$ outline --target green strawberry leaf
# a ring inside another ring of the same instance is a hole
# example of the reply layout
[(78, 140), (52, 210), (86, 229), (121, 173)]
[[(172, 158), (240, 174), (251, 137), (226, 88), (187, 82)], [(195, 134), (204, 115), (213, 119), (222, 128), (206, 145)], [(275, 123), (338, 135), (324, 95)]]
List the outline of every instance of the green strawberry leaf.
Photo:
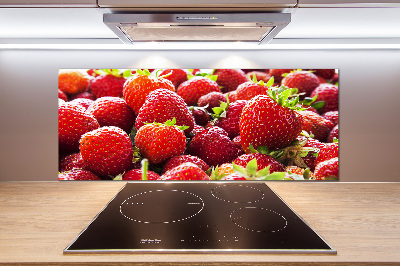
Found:
[(250, 143), (249, 147), (248, 148), (251, 152), (252, 153), (258, 153), (258, 151), (254, 148), (252, 144)]
[(258, 83), (258, 81), (256, 77), (256, 74), (253, 74), (253, 76), (252, 80), (254, 83)]
[(195, 76), (193, 74), (189, 73), (187, 75), (187, 79), (189, 80), (193, 78)]
[(220, 107), (215, 107), (211, 109), (213, 110), (213, 111), (217, 116), (218, 114), (218, 116), (224, 112), (224, 109)]
[(165, 123), (165, 125), (170, 126), (174, 126), (176, 122), (176, 118), (174, 116), (172, 120), (167, 120)]
[(269, 175), (270, 175), (270, 166), (268, 166), (258, 171), (256, 174), (257, 177), (265, 177)]
[(324, 107), (325, 105), (325, 101), (321, 101), (317, 102), (310, 105), (317, 110), (318, 110)]
[(275, 172), (267, 176), (264, 180), (283, 180), (285, 176), (285, 172)]
[(305, 169), (305, 170), (303, 174), (304, 179), (309, 179), (310, 177), (310, 172), (311, 172), (309, 168)]
[(232, 161), (232, 166), (234, 171), (240, 175), (245, 176), (247, 176), (247, 174), (246, 170), (242, 167), (238, 165), (237, 165), (233, 162)]
[(257, 172), (257, 162), (256, 158), (254, 159), (249, 162), (248, 163), (246, 167), (247, 173), (250, 176), (255, 176)]
[(274, 83), (274, 77), (272, 76), (268, 81), (266, 84), (266, 85), (269, 89)]
[(269, 154), (269, 150), (267, 146), (259, 146), (258, 145), (257, 150), (259, 153), (268, 155)]
[(208, 78), (216, 82), (216, 81), (218, 77), (218, 75), (211, 75), (206, 77), (208, 77)]
[(125, 70), (122, 74), (123, 77), (126, 78), (131, 77), (132, 76), (132, 72), (129, 68), (128, 70)]
[(114, 180), (118, 180), (117, 181), (123, 180), (122, 179), (123, 174), (118, 174), (120, 175), (114, 176), (116, 177), (112, 179)]

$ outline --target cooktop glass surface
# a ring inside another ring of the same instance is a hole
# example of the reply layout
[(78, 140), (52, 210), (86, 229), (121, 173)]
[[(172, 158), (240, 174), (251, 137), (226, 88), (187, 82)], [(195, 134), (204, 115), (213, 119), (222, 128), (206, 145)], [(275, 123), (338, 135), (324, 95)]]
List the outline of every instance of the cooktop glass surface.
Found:
[(326, 242), (276, 194), (264, 183), (242, 182), (229, 183), (154, 182), (134, 182), (126, 184), (106, 206), (64, 251), (64, 253), (149, 252), (259, 252), (282, 253), (327, 253), (336, 254), (335, 250)]

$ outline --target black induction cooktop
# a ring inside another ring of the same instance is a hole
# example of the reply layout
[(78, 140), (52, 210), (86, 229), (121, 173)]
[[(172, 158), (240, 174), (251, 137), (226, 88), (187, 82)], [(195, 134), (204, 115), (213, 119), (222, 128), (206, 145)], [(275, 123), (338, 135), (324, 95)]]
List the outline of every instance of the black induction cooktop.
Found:
[(335, 250), (325, 241), (277, 195), (264, 183), (250, 182), (216, 182), (203, 183), (183, 182), (133, 182), (126, 184), (106, 206), (64, 251), (64, 254), (73, 253), (96, 253), (163, 252), (258, 252), (281, 253), (316, 253), (337, 254)]

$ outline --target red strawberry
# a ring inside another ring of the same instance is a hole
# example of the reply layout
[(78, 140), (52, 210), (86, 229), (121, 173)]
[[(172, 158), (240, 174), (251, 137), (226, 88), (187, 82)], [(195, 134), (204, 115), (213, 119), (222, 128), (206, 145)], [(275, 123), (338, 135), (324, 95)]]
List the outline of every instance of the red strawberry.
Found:
[(236, 99), (239, 100), (250, 100), (256, 96), (259, 95), (263, 95), (267, 94), (268, 87), (264, 85), (261, 85), (252, 81), (248, 81), (239, 85), (236, 91)]
[(322, 84), (321, 83), (318, 87), (313, 90), (310, 97), (313, 97), (318, 94), (316, 101), (316, 102), (321, 101), (325, 101), (325, 105), (318, 111), (322, 114), (329, 111), (337, 111), (338, 109), (338, 104), (339, 96), (338, 87), (334, 85), (326, 83)]
[(335, 69), (316, 69), (314, 72), (314, 74), (323, 78), (326, 80), (332, 79), (335, 74)]
[(86, 92), (81, 93), (73, 95), (71, 98), (72, 99), (84, 98), (87, 99), (94, 100), (97, 98), (91, 93), (86, 91)]
[(59, 89), (58, 90), (58, 98), (63, 100), (67, 102), (68, 100), (68, 99), (65, 93)]
[(235, 159), (234, 162), (235, 164), (243, 167), (246, 168), (247, 164), (254, 159), (256, 159), (257, 163), (257, 171), (258, 171), (267, 167), (270, 166), (270, 173), (277, 172), (283, 172), (285, 168), (283, 164), (280, 163), (273, 158), (267, 155), (259, 153), (254, 153), (250, 154), (244, 154)]
[(128, 170), (132, 163), (133, 153), (132, 143), (127, 133), (118, 127), (110, 126), (108, 127), (102, 127), (87, 133), (83, 135), (80, 141), (80, 152), (85, 163), (85, 167), (94, 173), (104, 177), (109, 175), (114, 176)]
[(135, 138), (135, 144), (139, 150), (142, 156), (148, 159), (151, 163), (155, 164), (163, 162), (173, 157), (173, 156), (182, 155), (186, 147), (186, 139), (185, 135), (182, 130), (175, 126), (175, 118), (173, 121), (169, 120), (164, 124), (156, 123), (151, 124), (147, 124), (141, 127), (137, 132)]
[(322, 115), (322, 117), (326, 119), (331, 121), (334, 125), (337, 125), (339, 121), (338, 111), (329, 111)]
[(209, 126), (211, 127), (207, 127), (207, 129), (209, 132), (213, 132), (216, 133), (220, 135), (229, 137), (229, 134), (223, 129), (217, 126)]
[(239, 135), (235, 137), (232, 139), (232, 141), (239, 149), (243, 150), (243, 148), (241, 144), (241, 136)]
[(334, 84), (338, 83), (338, 79), (339, 79), (338, 73), (335, 73), (333, 77), (329, 80), (329, 83)]
[(236, 90), (237, 87), (241, 84), (247, 81), (248, 81), (248, 77), (246, 75), (242, 70), (238, 69), (217, 69), (213, 74), (218, 76), (218, 77), (216, 81), (218, 85), (222, 87), (222, 92), (227, 92)]
[[(124, 173), (122, 177), (122, 180), (144, 180), (142, 179), (142, 175), (143, 171), (140, 169), (133, 169)], [(147, 180), (159, 180), (160, 178), (160, 176), (156, 173), (152, 171), (147, 171)]]
[(190, 134), (192, 136), (194, 136), (204, 131), (205, 129), (205, 128), (196, 124), (195, 124), (193, 129)]
[(207, 111), (204, 110), (204, 108), (201, 108), (193, 106), (188, 109), (190, 110), (192, 115), (194, 118), (196, 124), (202, 126), (206, 125), (210, 120), (211, 117), (210, 116)]
[[(310, 168), (311, 171), (314, 171), (315, 167), (316, 153), (321, 149), (325, 147), (325, 144), (317, 140), (310, 137), (309, 137), (303, 147), (309, 147), (314, 148), (314, 151), (308, 152), (308, 154), (304, 157), (302, 157), (303, 160), (307, 167)], [(297, 139), (300, 141), (303, 141), (307, 138), (303, 136), (299, 136)]]
[(209, 166), (203, 160), (198, 157), (189, 155), (182, 155), (178, 156), (175, 156), (168, 160), (166, 164), (164, 165), (163, 172), (164, 173), (184, 163), (189, 162), (190, 162), (198, 166), (199, 167), (205, 172), (209, 169)]
[(169, 75), (163, 78), (170, 80), (176, 88), (182, 83), (188, 79), (188, 73), (186, 70), (180, 69), (164, 69), (160, 74), (160, 76)]
[(315, 170), (314, 175), (314, 179), (317, 180), (337, 180), (339, 176), (339, 174), (338, 157), (335, 157), (317, 164)]
[[(258, 72), (269, 73), (269, 69), (241, 69), (243, 72), (247, 74), (251, 72)], [(251, 77), (250, 77), (251, 79), (253, 78)]]
[(214, 122), (214, 126), (216, 126), (220, 127), (226, 131), (231, 139), (239, 135), (240, 131), (239, 124), (241, 114), (243, 109), (247, 102), (247, 101), (242, 100), (238, 100), (238, 101), (229, 104), (226, 109), (224, 117), (220, 117)]
[[(269, 150), (282, 148), (288, 146), (291, 142), (295, 140), (302, 130), (302, 117), (292, 108), (296, 109), (295, 105), (296, 105), (295, 101), (289, 100), (285, 89), (285, 91), (274, 97), (269, 91), (270, 95), (259, 95), (250, 100), (243, 109), (240, 119), (240, 132), (243, 150), (248, 153), (250, 144), (255, 148), (259, 146), (266, 146)], [(279, 101), (282, 105), (278, 104)]]
[(161, 176), (161, 180), (208, 180), (210, 179), (208, 175), (200, 168), (196, 165), (192, 163), (188, 162), (186, 162), (170, 170)]
[(190, 105), (195, 105), (200, 97), (207, 94), (211, 92), (221, 92), (221, 91), (217, 83), (213, 80), (205, 77), (200, 76), (196, 76), (180, 84), (177, 89), (177, 94), (183, 98), (187, 105), (192, 106)]
[(274, 77), (275, 82), (281, 82), (281, 81), (283, 78), (283, 74), (289, 73), (293, 70), (291, 69), (270, 69), (269, 72), (270, 75)]
[(338, 143), (327, 143), (325, 147), (320, 149), (317, 158), (315, 162), (315, 165), (317, 165), (322, 162), (336, 157), (339, 157), (339, 150), (338, 152), (339, 147)]
[(73, 152), (79, 150), (79, 141), (82, 135), (89, 131), (99, 128), (99, 124), (95, 118), (92, 115), (85, 113), (85, 109), (83, 107), (68, 103), (63, 103), (58, 106), (58, 134), (59, 146), (61, 150)]
[(146, 98), (145, 102), (140, 109), (138, 115), (136, 119), (135, 126), (136, 130), (138, 130), (146, 123), (150, 123), (154, 122), (163, 123), (169, 120), (175, 119), (177, 126), (185, 126), (189, 127), (185, 131), (186, 134), (189, 134), (193, 129), (194, 123), (194, 119), (189, 110), (183, 99), (179, 95), (172, 91), (164, 89), (158, 89), (151, 92)]
[(232, 173), (230, 174), (229, 174), (225, 176), (218, 180), (234, 181), (248, 180), (245, 177), (236, 173)]
[(338, 125), (336, 125), (331, 131), (328, 137), (327, 142), (333, 142), (334, 138), (339, 139), (339, 132)]
[(97, 98), (108, 96), (115, 97), (122, 97), (123, 95), (123, 86), (126, 80), (126, 79), (121, 76), (116, 76), (109, 74), (105, 75), (101, 75), (95, 78), (92, 83), (91, 86), (91, 93)]
[(303, 120), (303, 124), (302, 129), (303, 130), (314, 135), (316, 139), (320, 141), (325, 142), (329, 134), (329, 133), (333, 127), (333, 123), (330, 121), (325, 119), (319, 115), (311, 111), (299, 111), (298, 113), (302, 116)]
[(166, 79), (149, 76), (150, 73), (146, 72), (139, 72), (144, 74), (137, 74), (127, 80), (124, 85), (123, 94), (124, 98), (128, 105), (132, 108), (136, 115), (138, 114), (139, 110), (144, 103), (148, 94), (153, 91), (161, 88), (172, 91), (175, 91), (175, 87), (173, 86), (172, 82)]
[(209, 166), (213, 166), (220, 165), (224, 163), (232, 162), (240, 153), (240, 151), (232, 141), (225, 135), (220, 133), (220, 130), (225, 131), (217, 127), (211, 127), (193, 137), (193, 138), (189, 144), (188, 149), (189, 154), (196, 156), (200, 158), (206, 162)]
[(100, 75), (101, 74), (96, 73), (96, 70), (100, 70), (98, 69), (89, 69), (88, 71), (87, 69), (87, 74), (91, 76), (96, 77)]
[(78, 105), (82, 106), (86, 111), (87, 109), (94, 101), (90, 99), (80, 98), (76, 98), (78, 99), (75, 99), (69, 102), (72, 104)]
[(86, 112), (94, 116), (97, 120), (101, 126), (115, 126), (121, 128), (128, 133), (130, 133), (135, 121), (135, 116), (132, 110), (123, 99), (116, 97), (101, 97), (96, 100), (92, 105), (90, 105)]
[(101, 180), (98, 176), (91, 172), (86, 170), (78, 169), (74, 169), (69, 171), (63, 172), (58, 174), (58, 180)]
[(231, 102), (231, 103), (236, 101), (237, 99), (237, 90), (233, 90), (235, 91), (231, 91), (223, 94), (225, 95), (224, 96), (227, 98), (229, 98), (229, 102)]
[(83, 169), (84, 167), (84, 163), (82, 157), (80, 153), (75, 153), (68, 155), (60, 160), (59, 170), (60, 172), (64, 172), (75, 169)]
[(201, 107), (203, 107), (207, 106), (206, 110), (207, 109), (210, 113), (211, 112), (214, 107), (219, 107), (221, 102), (227, 102), (227, 98), (220, 92), (211, 92), (207, 94), (202, 96), (198, 99), (197, 105)]
[(58, 86), (60, 90), (67, 94), (76, 94), (81, 93), (85, 91), (89, 88), (90, 81), (89, 76), (85, 75), (85, 74), (78, 70), (61, 70), (58, 75)]
[(246, 74), (248, 76), (249, 80), (253, 80), (255, 75), (256, 80), (261, 81), (262, 79), (266, 84), (271, 77), (272, 76), (268, 73), (259, 71), (253, 71)]
[(314, 74), (308, 71), (295, 71), (286, 75), (282, 80), (281, 84), (290, 88), (297, 88), (299, 93), (305, 93), (305, 96), (309, 96), (313, 90), (319, 86), (319, 81), (318, 77)]

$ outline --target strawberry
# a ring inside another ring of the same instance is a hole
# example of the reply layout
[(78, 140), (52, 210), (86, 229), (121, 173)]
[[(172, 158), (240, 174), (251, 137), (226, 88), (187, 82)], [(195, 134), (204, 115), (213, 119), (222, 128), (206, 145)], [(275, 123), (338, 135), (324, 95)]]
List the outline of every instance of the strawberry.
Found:
[(125, 78), (108, 74), (106, 75), (101, 75), (95, 78), (92, 83), (91, 88), (91, 93), (97, 98), (108, 96), (115, 97), (122, 97), (123, 95), (122, 90), (123, 92), (123, 86), (126, 80)]
[(276, 82), (280, 83), (282, 81), (283, 77), (284, 74), (289, 73), (293, 70), (291, 69), (271, 69), (270, 68), (269, 73), (272, 77), (274, 77), (275, 82)]
[(96, 98), (93, 94), (87, 91), (85, 92), (73, 95), (71, 98), (72, 100), (75, 99), (82, 98), (89, 99), (94, 101)]
[(180, 165), (181, 164), (188, 162), (190, 162), (196, 165), (202, 169), (205, 173), (209, 168), (209, 166), (202, 160), (198, 157), (189, 155), (181, 155), (179, 156), (175, 156), (168, 160), (166, 164), (164, 165), (163, 172), (164, 173)]
[[(143, 170), (139, 169), (133, 169), (124, 173), (122, 177), (122, 180), (143, 180), (142, 177)], [(156, 173), (152, 171), (147, 171), (147, 180), (159, 180), (160, 178), (160, 176)]]
[(156, 77), (150, 76), (150, 72), (138, 70), (139, 74), (134, 75), (134, 76), (129, 78), (125, 83), (123, 87), (123, 96), (128, 105), (132, 108), (136, 115), (138, 114), (139, 110), (144, 103), (148, 94), (153, 91), (161, 88), (172, 91), (175, 91), (175, 88), (171, 81), (163, 78)]
[(241, 143), (241, 136), (239, 135), (237, 136), (232, 139), (232, 141), (239, 149), (243, 150)]
[(319, 115), (311, 111), (299, 111), (298, 113), (302, 116), (303, 120), (302, 130), (303, 130), (314, 135), (316, 139), (320, 141), (325, 142), (329, 134), (329, 133), (333, 127), (333, 123), (330, 121), (325, 119)]
[(318, 154), (317, 158), (315, 162), (315, 165), (317, 165), (322, 162), (336, 157), (339, 157), (339, 146), (337, 142), (335, 143), (327, 143), (324, 148), (321, 148)]
[(59, 146), (61, 150), (73, 152), (79, 150), (79, 141), (82, 135), (89, 131), (96, 129), (100, 127), (98, 122), (95, 117), (89, 114), (85, 113), (85, 109), (83, 107), (68, 103), (63, 103), (58, 106), (58, 134)]
[(83, 107), (86, 111), (87, 109), (94, 101), (90, 99), (80, 98), (76, 98), (78, 99), (75, 99), (69, 102), (72, 104), (78, 105)]
[(207, 127), (207, 129), (209, 132), (213, 132), (216, 133), (220, 135), (229, 137), (228, 133), (223, 129), (221, 127), (215, 126), (209, 126), (211, 127)]
[(211, 92), (221, 92), (221, 91), (217, 83), (213, 80), (209, 78), (200, 76), (196, 76), (180, 84), (177, 89), (177, 94), (183, 98), (187, 105), (191, 106), (196, 104), (201, 96), (205, 95)]
[(196, 124), (202, 126), (206, 125), (209, 122), (211, 117), (210, 116), (207, 111), (203, 108), (196, 107), (194, 106), (190, 106), (189, 109), (191, 113), (194, 118)]
[(210, 166), (214, 166), (219, 165), (225, 163), (231, 162), (239, 155), (240, 151), (231, 141), (227, 135), (221, 133), (223, 129), (216, 127), (211, 127), (193, 137), (188, 146), (188, 150), (189, 154), (196, 156), (200, 158), (206, 162)]
[(328, 137), (327, 142), (333, 142), (334, 140), (334, 138), (339, 139), (339, 129), (337, 124), (331, 131)]
[(141, 127), (137, 132), (135, 138), (135, 144), (139, 150), (142, 156), (148, 159), (151, 163), (155, 164), (163, 162), (173, 157), (178, 155), (182, 155), (186, 147), (186, 139), (185, 135), (182, 130), (186, 129), (186, 127), (175, 126), (176, 121), (175, 118), (171, 122), (171, 120), (166, 121), (165, 124), (157, 123), (147, 124)]
[(302, 117), (294, 110), (297, 109), (298, 97), (290, 100), (289, 98), (293, 91), (292, 89), (283, 89), (278, 95), (270, 88), (267, 95), (259, 95), (250, 100), (243, 109), (240, 119), (240, 131), (242, 146), (245, 152), (248, 153), (250, 144), (255, 148), (259, 146), (266, 146), (269, 150), (282, 148), (288, 145), (295, 140), (302, 130)]
[(59, 169), (60, 172), (64, 172), (75, 169), (84, 169), (84, 163), (82, 157), (80, 153), (74, 153), (64, 157), (60, 162)]
[(338, 111), (338, 104), (339, 96), (338, 87), (334, 85), (326, 83), (322, 84), (321, 84), (311, 92), (311, 97), (313, 97), (317, 94), (317, 98), (316, 101), (324, 101), (325, 105), (321, 108), (320, 107), (319, 111), (321, 114), (325, 113), (329, 111)]
[(316, 166), (314, 174), (314, 179), (317, 180), (337, 180), (339, 176), (339, 174), (338, 157), (335, 157), (328, 160), (318, 163)]
[(225, 163), (219, 166), (218, 167), (218, 172), (220, 175), (225, 174), (223, 175), (228, 175), (236, 172), (234, 171), (232, 163)]
[[(302, 158), (304, 161), (304, 162), (311, 171), (314, 171), (315, 167), (316, 153), (317, 153), (323, 148), (326, 146), (325, 143), (322, 143), (319, 141), (308, 136), (307, 141), (303, 147), (307, 147), (314, 148), (314, 150), (310, 152), (304, 157)], [(300, 141), (305, 139), (305, 137), (299, 135), (298, 140), (300, 140)]]
[(93, 76), (91, 77), (96, 77), (100, 75), (101, 74), (96, 73), (96, 70), (100, 70), (98, 69), (90, 69), (86, 71), (88, 75)]
[(162, 175), (160, 179), (163, 180), (207, 180), (211, 179), (209, 177), (201, 168), (194, 164), (189, 162), (186, 162), (168, 171), (164, 174)]
[(215, 107), (219, 107), (221, 102), (227, 102), (227, 98), (220, 92), (211, 92), (207, 94), (202, 96), (198, 99), (197, 105), (200, 107), (204, 107), (207, 106), (206, 108), (208, 112), (212, 112), (212, 109)]
[(189, 134), (193, 129), (194, 123), (194, 119), (189, 110), (183, 99), (176, 93), (172, 91), (164, 89), (158, 89), (149, 93), (144, 104), (142, 106), (139, 111), (135, 123), (135, 127), (137, 131), (146, 123), (150, 123), (154, 122), (163, 123), (169, 120), (175, 119), (177, 126), (188, 126), (184, 133)]
[(188, 73), (186, 70), (180, 69), (165, 69), (160, 73), (160, 77), (161, 76), (167, 75), (163, 78), (170, 80), (176, 89), (182, 82), (188, 80)]
[(338, 73), (335, 73), (333, 77), (329, 80), (328, 81), (330, 84), (334, 84), (338, 83), (339, 78)]
[(248, 180), (245, 177), (237, 173), (232, 173), (227, 175), (226, 175), (219, 179), (219, 180), (232, 181), (237, 181)]
[(133, 149), (131, 140), (126, 132), (117, 127), (111, 126), (107, 127), (104, 127), (88, 132), (81, 137), (80, 144), (80, 152), (85, 163), (85, 167), (94, 173), (104, 177), (109, 175), (114, 176), (128, 170), (131, 165), (133, 157)]
[(130, 133), (135, 121), (135, 116), (132, 110), (123, 99), (116, 97), (107, 97), (109, 96), (99, 98), (90, 105), (86, 112), (94, 116), (97, 120), (101, 126), (115, 126), (123, 129), (125, 132)]
[[(243, 100), (239, 100), (233, 103), (223, 104), (220, 105), (222, 106), (215, 110), (218, 112), (217, 118), (218, 119), (214, 122), (214, 126), (216, 126), (220, 127), (226, 131), (231, 139), (239, 135), (240, 131), (239, 124), (241, 114), (243, 109), (247, 102)], [(222, 111), (222, 113), (218, 113), (221, 111)]]
[(230, 102), (235, 102), (237, 99), (237, 94), (236, 96), (237, 90), (233, 90), (235, 91), (229, 91), (231, 92), (224, 93), (224, 96), (229, 99)]
[(205, 129), (205, 128), (196, 124), (195, 124), (193, 129), (190, 134), (192, 136), (194, 136), (204, 131)]
[(101, 180), (98, 176), (91, 172), (86, 170), (78, 169), (74, 169), (69, 171), (63, 172), (58, 174), (58, 180)]
[(247, 74), (251, 72), (256, 72), (269, 73), (269, 69), (241, 69), (243, 72)]
[[(275, 162), (269, 160), (273, 158), (267, 159), (261, 157), (257, 158), (253, 157), (251, 160), (246, 163), (247, 159), (243, 161), (242, 160), (238, 161), (246, 166), (237, 165), (235, 162), (232, 162), (232, 166), (236, 174), (245, 177), (246, 180), (283, 180), (285, 176), (285, 172), (275, 171), (271, 170), (271, 166), (272, 168), (276, 167)], [(236, 175), (232, 176), (228, 176), (228, 178), (238, 178)], [(258, 160), (262, 164), (259, 166)], [(284, 169), (283, 165), (281, 169)], [(263, 155), (265, 154), (260, 154)]]
[(63, 100), (67, 102), (68, 100), (68, 99), (65, 93), (59, 89), (58, 90), (58, 98)]
[(334, 125), (337, 125), (339, 121), (338, 111), (330, 111), (325, 113), (321, 116), (324, 118), (331, 121)]
[(300, 93), (305, 93), (305, 96), (309, 96), (313, 90), (319, 86), (319, 81), (318, 77), (314, 74), (308, 71), (295, 71), (286, 75), (282, 80), (281, 84), (290, 88), (297, 88), (299, 94)]
[(236, 158), (233, 162), (237, 165), (241, 166), (245, 168), (249, 162), (253, 160), (254, 159), (256, 159), (257, 163), (257, 171), (261, 170), (269, 166), (270, 166), (270, 173), (277, 172), (283, 172), (285, 168), (283, 164), (280, 163), (270, 156), (269, 156), (265, 154), (257, 153), (254, 153), (250, 154), (244, 154)]
[(335, 74), (335, 69), (316, 69), (314, 72), (314, 74), (323, 78), (326, 80), (332, 79)]
[(286, 179), (297, 180), (304, 180), (313, 179), (314, 176), (312, 172), (306, 169), (301, 168), (297, 166), (287, 166), (285, 169), (286, 175)]
[(216, 81), (218, 85), (222, 87), (222, 92), (226, 93), (227, 92), (236, 90), (237, 87), (241, 84), (247, 81), (248, 81), (248, 77), (246, 75), (242, 70), (238, 69), (216, 69), (215, 73), (213, 74), (218, 76), (218, 77)]
[(269, 73), (258, 71), (253, 71), (246, 74), (248, 76), (249, 80), (253, 80), (254, 78), (255, 77), (258, 81), (262, 81), (261, 80), (266, 83), (267, 83), (271, 76)]
[(85, 74), (78, 70), (60, 70), (58, 76), (58, 84), (59, 90), (60, 90), (67, 94), (76, 94), (84, 92), (89, 88), (90, 82), (89, 76), (85, 75)]

